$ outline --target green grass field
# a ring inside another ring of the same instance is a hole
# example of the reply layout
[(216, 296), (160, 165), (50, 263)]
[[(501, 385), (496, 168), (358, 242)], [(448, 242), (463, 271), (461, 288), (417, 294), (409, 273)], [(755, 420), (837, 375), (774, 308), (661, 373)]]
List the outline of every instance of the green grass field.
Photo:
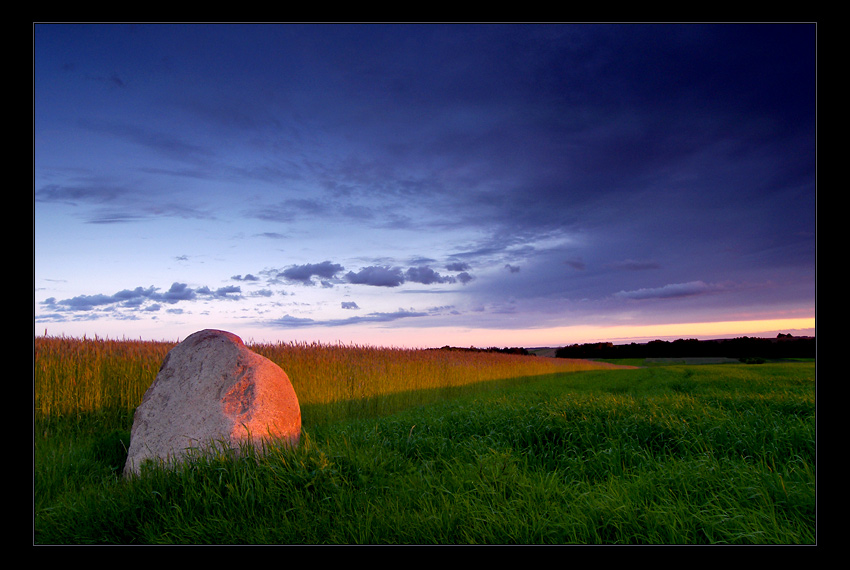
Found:
[[(144, 390), (133, 386), (151, 382), (167, 346), (90, 345), (68, 340), (60, 351), (36, 353), (34, 441), (34, 544), (816, 544), (815, 362), (744, 364), (656, 365), (634, 369), (593, 369), (587, 364), (546, 371), (554, 359), (493, 355), (477, 362), (490, 376), (475, 380), (469, 355), (453, 355), (461, 361), (430, 362), (431, 369), (460, 370), (464, 380), (449, 381), (447, 371), (437, 387), (407, 385), (395, 390), (365, 388), (350, 397), (307, 398), (302, 444), (295, 450), (270, 447), (261, 455), (248, 448), (237, 458), (221, 453), (169, 471), (155, 469), (136, 479), (121, 478), (134, 408)], [(417, 375), (435, 354), (393, 354), (337, 347), (334, 367), (347, 374), (361, 369), (360, 384)], [(72, 376), (100, 389), (66, 386)], [(298, 359), (307, 368), (311, 347), (303, 347)], [(298, 366), (290, 366), (297, 391)], [(114, 395), (105, 385), (123, 385)]]

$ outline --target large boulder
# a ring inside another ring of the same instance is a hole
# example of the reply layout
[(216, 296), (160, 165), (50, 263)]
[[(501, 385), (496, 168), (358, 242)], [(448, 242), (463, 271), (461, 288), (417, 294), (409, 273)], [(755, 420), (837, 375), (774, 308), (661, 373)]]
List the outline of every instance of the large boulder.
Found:
[(166, 356), (155, 380), (145, 394), (134, 416), (128, 455), (124, 470), (125, 475), (138, 474), (144, 460), (160, 461), (167, 464), (184, 460), (187, 456), (216, 449), (240, 450), (247, 442), (261, 450), (264, 440), (281, 441), (294, 447), (299, 442), (301, 427), (300, 407), (294, 390), (285, 372), (270, 360), (249, 350), (238, 336), (228, 332), (216, 330), (202, 330), (191, 335), (172, 349)]

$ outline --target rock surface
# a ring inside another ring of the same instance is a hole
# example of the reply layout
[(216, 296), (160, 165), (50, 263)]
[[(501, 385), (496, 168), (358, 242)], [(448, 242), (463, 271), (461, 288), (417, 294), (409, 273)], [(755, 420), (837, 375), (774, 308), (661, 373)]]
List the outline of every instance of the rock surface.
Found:
[(299, 442), (301, 427), (300, 407), (294, 390), (285, 372), (270, 360), (249, 350), (239, 337), (226, 331), (202, 330), (191, 335), (172, 349), (166, 356), (155, 380), (145, 394), (142, 402), (135, 412), (128, 455), (124, 470), (125, 475), (139, 474), (142, 462), (149, 459), (167, 462), (184, 460), (190, 454), (216, 449), (238, 449), (247, 442), (260, 449), (264, 440), (281, 440), (293, 446)]

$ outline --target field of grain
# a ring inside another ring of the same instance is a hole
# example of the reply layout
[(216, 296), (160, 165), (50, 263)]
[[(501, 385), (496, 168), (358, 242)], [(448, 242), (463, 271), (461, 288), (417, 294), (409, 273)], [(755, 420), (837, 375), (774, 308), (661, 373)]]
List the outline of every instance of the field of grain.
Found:
[[(278, 364), (289, 376), (302, 408), (302, 420), (305, 425), (334, 421), (367, 413), (390, 413), (411, 405), (419, 405), (468, 390), (480, 388), (482, 384), (553, 373), (605, 368), (613, 365), (579, 360), (542, 358), (483, 352), (399, 349), (352, 345), (308, 343), (249, 344), (251, 349)], [(176, 343), (88, 338), (36, 337), (34, 343), (34, 395), (36, 416), (46, 418), (92, 412), (121, 414), (134, 410), (155, 378), (164, 357)]]

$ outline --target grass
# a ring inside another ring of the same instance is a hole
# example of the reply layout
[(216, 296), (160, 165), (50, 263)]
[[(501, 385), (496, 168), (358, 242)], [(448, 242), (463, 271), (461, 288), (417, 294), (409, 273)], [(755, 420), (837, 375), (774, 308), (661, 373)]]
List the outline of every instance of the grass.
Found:
[[(34, 542), (42, 544), (815, 544), (816, 540), (815, 363), (788, 363), (654, 366), (640, 369), (555, 371), (501, 378), (450, 388), (407, 387), (389, 408), (361, 408), (341, 419), (319, 413), (315, 422), (305, 424), (302, 444), (294, 450), (271, 446), (261, 455), (247, 448), (239, 458), (220, 453), (171, 470), (152, 470), (143, 477), (126, 481), (119, 474), (129, 441), (130, 413), (91, 410), (62, 414), (36, 425), (34, 471)], [(418, 364), (408, 363), (412, 377)]]

